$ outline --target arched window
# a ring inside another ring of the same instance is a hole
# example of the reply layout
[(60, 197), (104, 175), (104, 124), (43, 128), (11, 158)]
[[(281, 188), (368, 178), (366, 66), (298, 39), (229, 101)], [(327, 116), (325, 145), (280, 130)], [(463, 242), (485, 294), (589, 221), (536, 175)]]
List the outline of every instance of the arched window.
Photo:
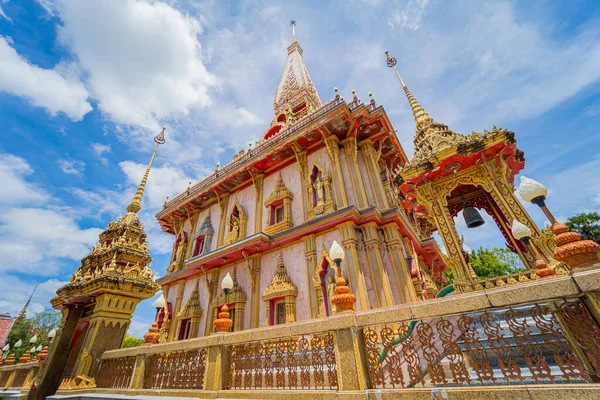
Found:
[(292, 215), (292, 211), (291, 207), (293, 198), (293, 194), (285, 185), (280, 174), (275, 188), (265, 203), (269, 213), (269, 218), (264, 232), (270, 235), (289, 229), (293, 226)]

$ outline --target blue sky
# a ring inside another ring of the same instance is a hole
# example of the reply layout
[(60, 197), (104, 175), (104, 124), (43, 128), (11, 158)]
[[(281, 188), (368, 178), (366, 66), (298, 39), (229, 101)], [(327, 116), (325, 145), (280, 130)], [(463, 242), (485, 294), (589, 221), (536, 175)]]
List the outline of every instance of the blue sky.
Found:
[[(353, 88), (364, 100), (370, 90), (379, 104), (383, 104), (407, 153), (411, 155), (414, 124), (406, 99), (393, 73), (386, 67), (383, 52), (387, 48), (398, 60), (398, 67), (410, 89), (432, 117), (463, 133), (492, 128), (493, 124), (505, 126), (514, 131), (527, 160), (524, 174), (545, 183), (550, 189), (548, 204), (561, 220), (581, 211), (600, 210), (600, 131), (600, 4), (596, 1), (445, 1), (441, 0), (296, 2), (241, 1), (43, 0), (0, 0), (0, 189), (0, 312), (17, 313), (36, 283), (40, 285), (31, 306), (32, 312), (43, 310), (56, 289), (68, 279), (109, 221), (123, 213), (142, 175), (152, 151), (152, 138), (164, 124), (167, 128), (167, 144), (161, 147), (149, 181), (141, 215), (149, 237), (154, 269), (163, 275), (171, 249), (171, 238), (161, 232), (153, 216), (168, 195), (173, 196), (214, 169), (216, 162), (223, 164), (266, 130), (272, 118), (272, 102), (291, 38), (289, 19), (297, 20), (297, 35), (312, 77), (324, 102), (333, 96), (334, 86), (348, 99)], [(459, 220), (468, 247), (503, 243), (493, 222), (467, 232)], [(138, 306), (132, 325), (133, 334), (143, 335), (153, 319), (151, 300)], [(541, 227), (545, 221), (540, 211), (526, 205)]]

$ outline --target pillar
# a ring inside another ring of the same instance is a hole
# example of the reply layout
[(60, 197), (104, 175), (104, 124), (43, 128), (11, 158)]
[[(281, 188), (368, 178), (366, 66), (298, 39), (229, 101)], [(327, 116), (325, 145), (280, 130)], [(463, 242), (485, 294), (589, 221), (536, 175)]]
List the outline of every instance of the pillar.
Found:
[(357, 226), (352, 220), (338, 225), (338, 228), (344, 249), (346, 257), (344, 261), (348, 279), (348, 285), (353, 293), (357, 296), (357, 301), (356, 310), (367, 310), (371, 308), (368, 297), (367, 287), (363, 270), (360, 265), (357, 247), (358, 242), (356, 232)]
[(36, 387), (30, 390), (27, 396), (27, 400), (42, 400), (49, 396), (54, 395), (59, 388), (69, 356), (69, 347), (70, 343), (83, 311), (83, 307), (73, 306), (62, 310), (63, 314), (63, 320), (51, 345), (48, 356), (44, 362), (41, 370), (36, 379), (39, 382)]
[(171, 323), (169, 339), (168, 341), (174, 341), (179, 332), (179, 322), (177, 316), (181, 308), (185, 286), (186, 280), (180, 280), (178, 286), (178, 290), (175, 305), (173, 309), (173, 314), (171, 318)]
[(263, 196), (264, 178), (264, 174), (260, 173), (252, 177), (256, 194), (255, 213), (255, 222), (254, 233), (258, 233), (263, 231), (262, 225), (263, 219)]
[(402, 304), (412, 303), (417, 301), (417, 297), (411, 279), (410, 272), (405, 260), (402, 242), (397, 223), (391, 223), (383, 226), (384, 238), (385, 243), (394, 274), (401, 298), (400, 300)]
[(384, 265), (381, 253), (381, 245), (377, 231), (378, 225), (374, 222), (368, 222), (360, 227), (363, 233), (363, 237), (367, 254), (368, 262), (374, 274), (375, 283), (374, 287), (375, 291), (378, 295), (379, 303), (380, 307), (390, 306), (394, 304), (394, 301), (389, 277)]
[(295, 154), (297, 163), (299, 170), (301, 181), (301, 195), (302, 213), (303, 217), (302, 222), (307, 221), (307, 209), (309, 205), (309, 200), (307, 196), (307, 191), (305, 188), (309, 180), (308, 175), (307, 157), (306, 150), (303, 150), (298, 144), (293, 144), (292, 148)]
[(316, 239), (316, 234), (310, 234), (302, 238), (306, 249), (305, 250), (306, 271), (307, 277), (307, 287), (309, 308), (309, 318), (317, 318), (319, 309), (313, 276), (317, 268)]
[(379, 172), (376, 158), (376, 152), (373, 143), (370, 139), (365, 139), (360, 144), (361, 151), (365, 161), (366, 170), (373, 193), (376, 205), (379, 210), (385, 210), (389, 208), (386, 195)]
[(261, 260), (262, 254), (258, 253), (248, 257), (248, 271), (250, 275), (252, 286), (251, 290), (250, 309), (250, 328), (257, 328), (259, 325), (259, 318), (261, 295), (260, 287), (261, 265)]
[(357, 208), (360, 209), (368, 208), (368, 200), (365, 189), (361, 172), (357, 161), (358, 151), (355, 137), (350, 137), (342, 141), (346, 156), (350, 177)]
[(220, 212), (221, 213), (217, 239), (217, 245), (215, 249), (217, 249), (223, 245), (224, 237), (226, 231), (227, 219), (227, 212), (229, 197), (229, 192), (219, 196), (218, 201)]
[(324, 138), (330, 160), (332, 166), (333, 188), (335, 200), (338, 209), (343, 208), (348, 206), (346, 190), (344, 183), (344, 179), (341, 168), (339, 154), (339, 149), (340, 141), (336, 135), (330, 135)]
[(192, 254), (195, 240), (195, 235), (197, 227), (198, 222), (199, 210), (194, 210), (190, 215), (190, 231), (188, 243), (188, 247), (186, 250), (186, 260), (190, 258)]

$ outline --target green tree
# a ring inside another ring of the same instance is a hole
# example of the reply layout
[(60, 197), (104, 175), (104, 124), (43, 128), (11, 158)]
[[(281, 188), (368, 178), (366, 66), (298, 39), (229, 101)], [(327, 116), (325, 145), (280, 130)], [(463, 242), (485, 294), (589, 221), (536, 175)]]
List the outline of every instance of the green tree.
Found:
[[(10, 346), (9, 354), (14, 352), (17, 360), (29, 349), (34, 346), (28, 342), (36, 334), (38, 338), (35, 344), (37, 348), (41, 343), (42, 347), (47, 345), (49, 341), (48, 334), (51, 330), (57, 328), (60, 323), (61, 317), (60, 312), (51, 309), (47, 309), (30, 318), (16, 319), (6, 341)], [(14, 348), (14, 344), (18, 342), (21, 339), (22, 345), (18, 348)]]
[[(477, 276), (482, 279), (505, 275), (525, 270), (518, 255), (505, 248), (486, 248), (481, 247), (468, 253), (470, 263)], [(449, 268), (445, 274), (449, 283), (453, 283), (453, 273)]]
[(486, 248), (480, 247), (476, 250), (472, 251), (469, 255), (471, 265), (479, 278), (488, 278), (515, 273), (524, 270), (520, 258), (514, 253), (507, 248)]
[(600, 214), (597, 212), (591, 212), (589, 213), (581, 213), (573, 216), (567, 219), (566, 224), (569, 228), (571, 230), (579, 233), (584, 240), (591, 240), (600, 243)]
[(144, 343), (144, 339), (138, 338), (132, 335), (127, 335), (124, 340), (122, 347), (122, 348), (126, 348), (135, 347), (142, 345)]

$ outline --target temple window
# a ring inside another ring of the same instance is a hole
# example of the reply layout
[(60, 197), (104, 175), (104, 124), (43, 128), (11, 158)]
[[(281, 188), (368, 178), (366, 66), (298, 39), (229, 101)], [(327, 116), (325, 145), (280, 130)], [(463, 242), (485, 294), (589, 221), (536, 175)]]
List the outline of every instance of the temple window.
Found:
[(205, 237), (206, 236), (203, 235), (199, 236), (195, 239), (193, 252), (192, 256), (194, 257), (199, 255), (202, 251), (204, 246), (205, 241)]
[(180, 322), (181, 325), (179, 333), (178, 340), (184, 340), (189, 338), (190, 327), (191, 321), (190, 323), (190, 319), (185, 319)]
[(202, 310), (200, 306), (199, 295), (198, 289), (195, 288), (187, 302), (181, 311), (177, 315), (177, 330), (176, 337), (180, 340), (184, 340), (190, 338), (197, 337), (200, 319), (202, 315)]
[(274, 325), (284, 324), (286, 321), (285, 315), (286, 317), (285, 301), (279, 301), (275, 303), (275, 309), (276, 311)]
[(194, 246), (192, 256), (204, 255), (210, 251), (210, 246), (212, 242), (212, 238), (214, 234), (214, 230), (211, 223), (211, 217), (209, 213), (206, 217), (201, 225), (194, 242)]
[(281, 324), (288, 322), (296, 322), (296, 298), (298, 294), (297, 286), (293, 284), (288, 274), (283, 262), (282, 254), (280, 253), (275, 274), (271, 282), (262, 295), (266, 305), (266, 311), (265, 326)]
[(287, 230), (293, 227), (292, 215), (292, 211), (291, 207), (293, 198), (293, 193), (285, 186), (280, 173), (275, 188), (268, 198), (265, 204), (269, 211), (269, 217), (267, 226), (264, 232), (270, 235)]

